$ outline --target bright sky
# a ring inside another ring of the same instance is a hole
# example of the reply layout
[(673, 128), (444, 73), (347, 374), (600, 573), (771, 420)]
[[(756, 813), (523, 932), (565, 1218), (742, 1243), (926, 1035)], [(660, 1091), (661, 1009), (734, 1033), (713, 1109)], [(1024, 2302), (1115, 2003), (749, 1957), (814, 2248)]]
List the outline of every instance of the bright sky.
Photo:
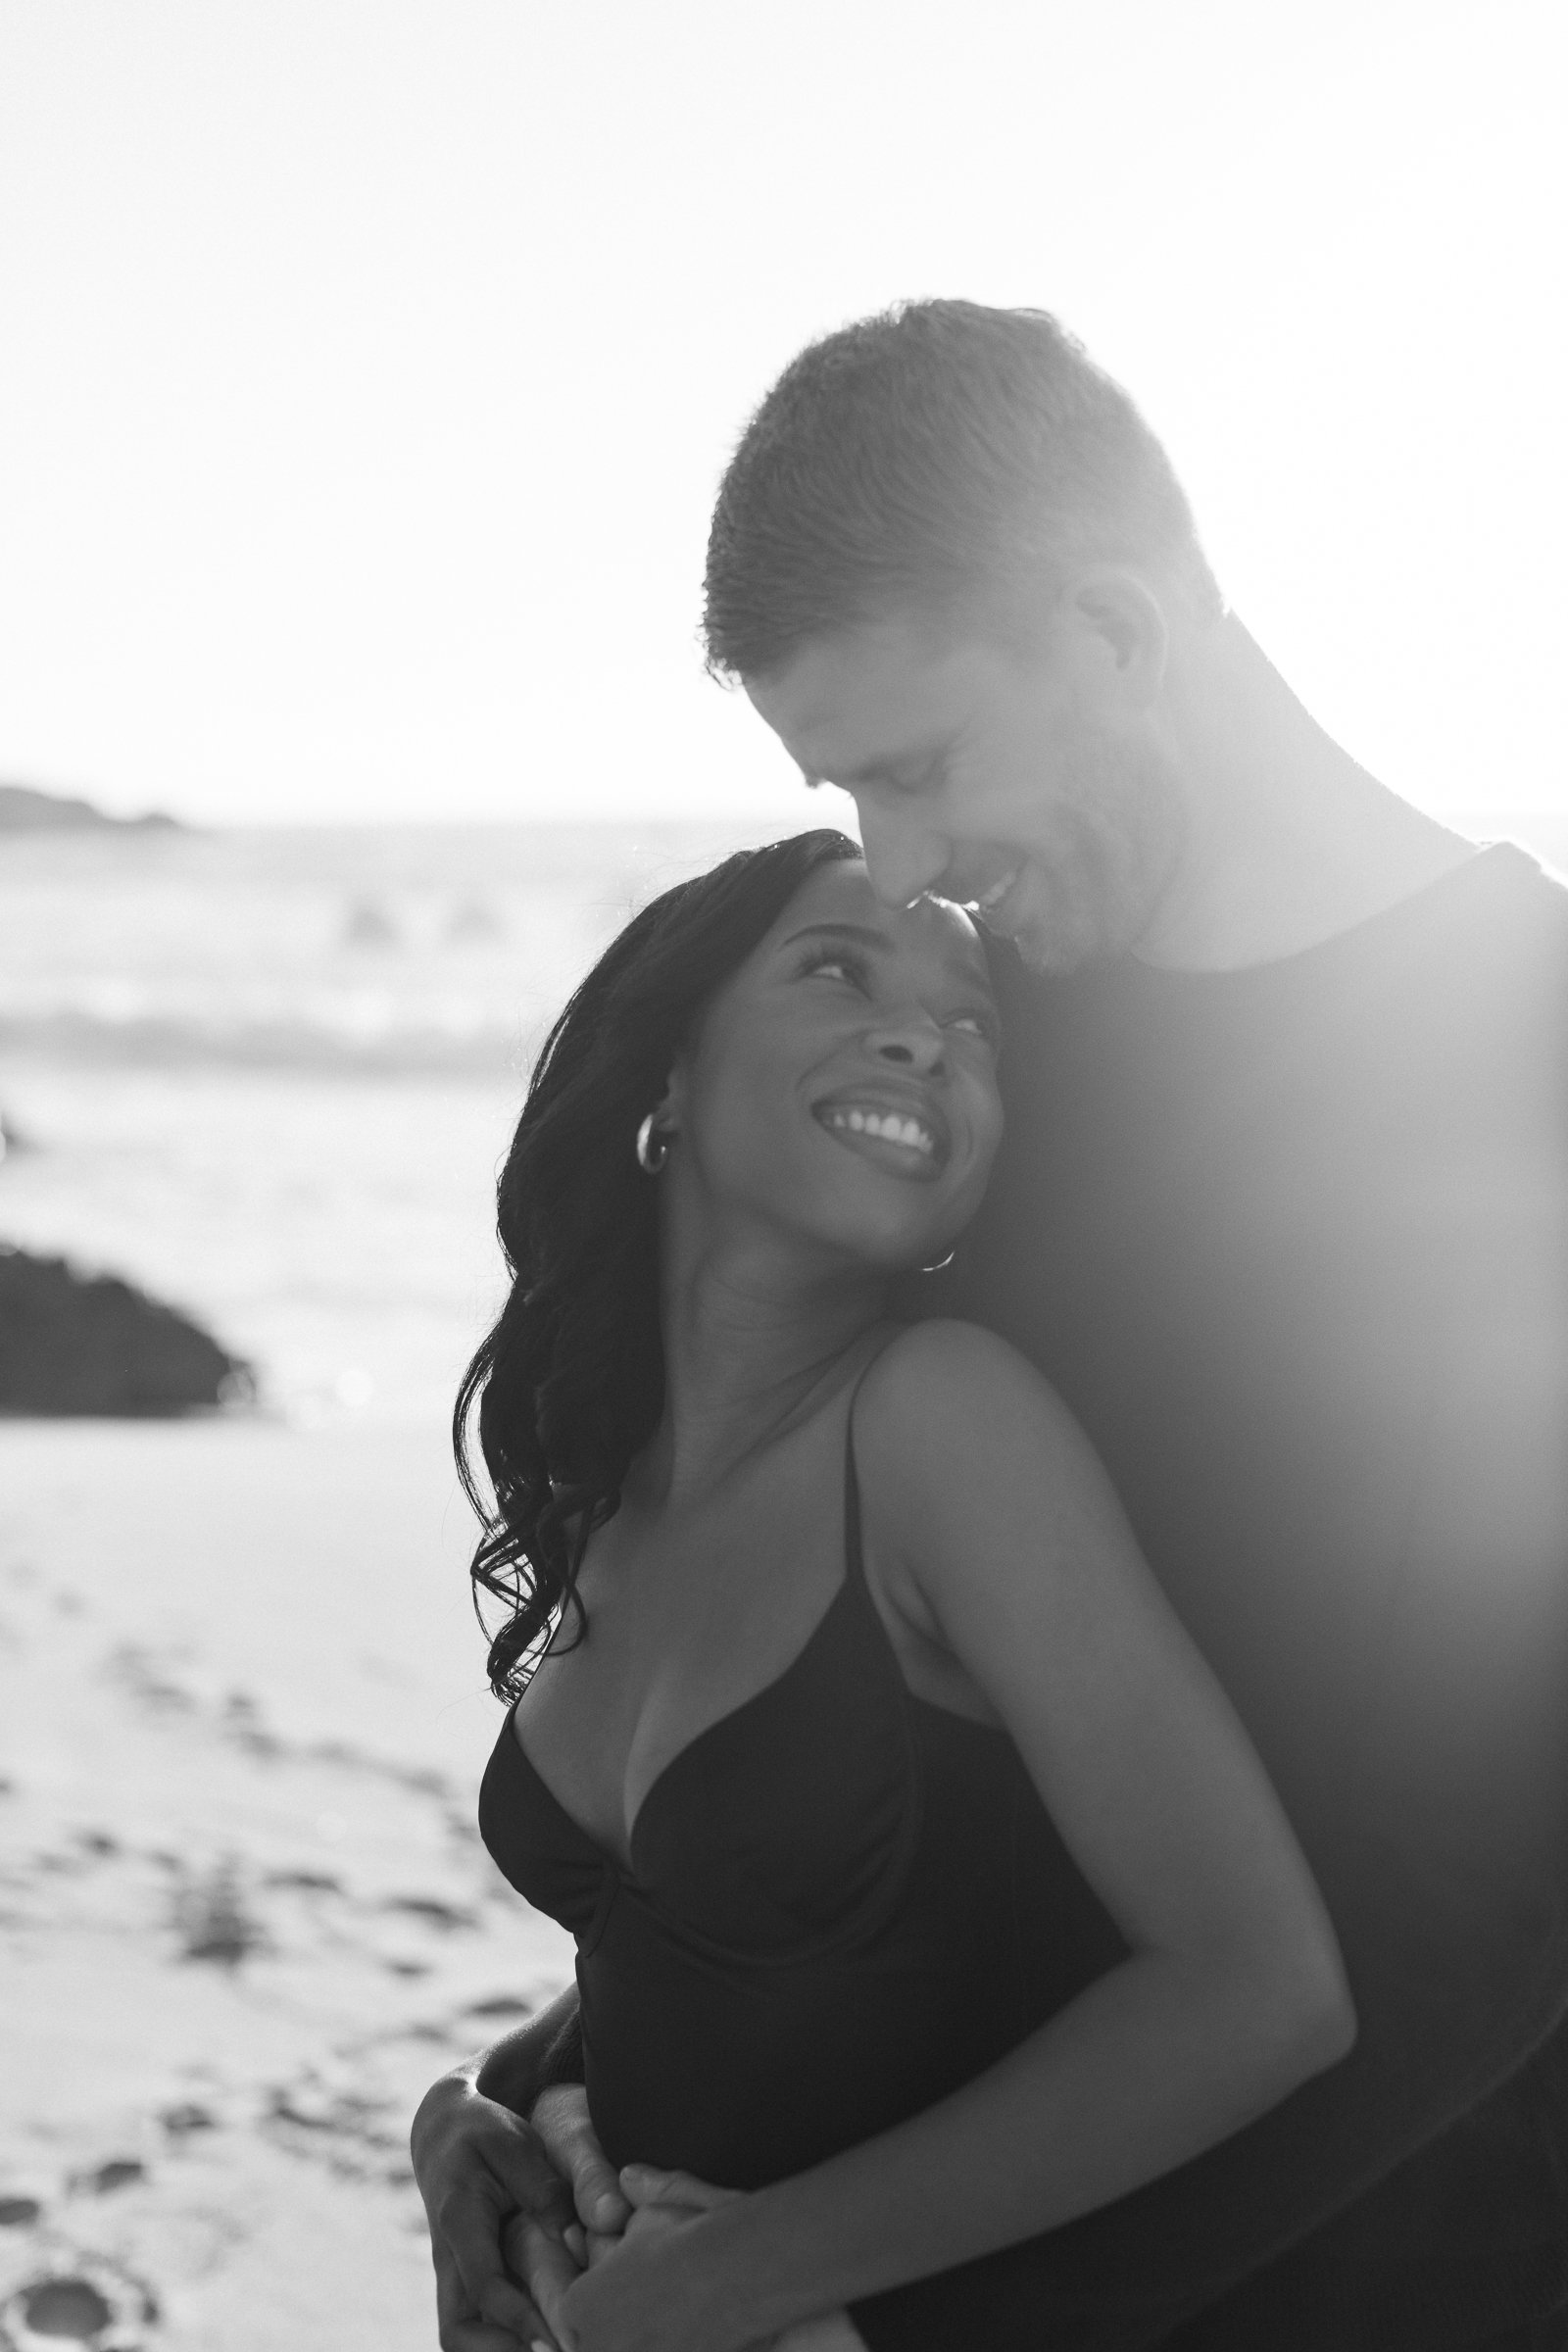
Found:
[(789, 765), (743, 702), (705, 679), (694, 636), (708, 505), (735, 434), (779, 366), (811, 334), (902, 295), (940, 292), (1054, 308), (1131, 387), (1174, 452), (1232, 600), (1316, 710), (1366, 763), (1433, 808), (1568, 804), (1561, 686), (1564, 643), (1568, 25), (1556, 0), (0, 0), (0, 776), (220, 821), (808, 810)]

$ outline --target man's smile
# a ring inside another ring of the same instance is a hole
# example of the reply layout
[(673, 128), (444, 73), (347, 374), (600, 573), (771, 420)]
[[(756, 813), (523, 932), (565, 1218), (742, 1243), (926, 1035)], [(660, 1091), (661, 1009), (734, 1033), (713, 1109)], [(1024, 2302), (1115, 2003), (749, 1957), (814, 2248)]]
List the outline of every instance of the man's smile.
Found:
[(1022, 869), (1020, 865), (1015, 865), (990, 886), (987, 890), (972, 901), (977, 911), (985, 917), (997, 909), (1001, 903), (1016, 882)]
[(971, 892), (963, 902), (990, 933), (1001, 938), (1010, 938), (1012, 927), (1009, 916), (1017, 911), (1018, 887), (1024, 875), (1025, 865), (1021, 859), (998, 877), (982, 892)]

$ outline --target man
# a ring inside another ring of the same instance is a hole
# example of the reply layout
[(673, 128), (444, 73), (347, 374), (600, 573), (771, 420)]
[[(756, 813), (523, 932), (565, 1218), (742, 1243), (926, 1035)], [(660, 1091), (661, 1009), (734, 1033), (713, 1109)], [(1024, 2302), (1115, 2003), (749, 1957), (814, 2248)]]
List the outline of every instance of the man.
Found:
[[(1183, 2352), (1433, 2352), (1568, 2345), (1568, 897), (1511, 847), (1478, 851), (1387, 793), (1320, 731), (1223, 604), (1168, 462), (1125, 394), (1045, 315), (933, 301), (858, 323), (802, 353), (761, 405), (722, 482), (709, 550), (710, 663), (742, 684), (808, 776), (854, 793), (873, 884), (891, 905), (928, 891), (972, 904), (1002, 940), (1008, 1136), (987, 1206), (959, 1257), (958, 1301), (1036, 1357), (1099, 1446), (1155, 1571), (1226, 1684), (1280, 1789), (1336, 1919), (1361, 2022), (1353, 2056), (1211, 2154), (1078, 2225), (855, 2309), (863, 2341), (877, 2345), (1177, 2347)], [(504, 2111), (571, 2068), (540, 2047), (570, 2006), (434, 2091), (416, 2131), (453, 2352), (489, 2352), (477, 2310), (516, 2317), (493, 2283), (500, 2214), (549, 2202), (538, 2140)], [(554, 2091), (542, 2118), (586, 2220), (619, 2218), (577, 2097)]]

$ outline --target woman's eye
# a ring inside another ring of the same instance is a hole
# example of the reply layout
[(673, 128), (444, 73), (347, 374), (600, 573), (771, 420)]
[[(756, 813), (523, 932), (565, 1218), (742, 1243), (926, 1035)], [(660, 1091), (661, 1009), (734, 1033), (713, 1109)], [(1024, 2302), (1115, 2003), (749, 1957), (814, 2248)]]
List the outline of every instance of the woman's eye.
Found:
[(807, 976), (827, 976), (846, 981), (858, 986), (864, 984), (864, 968), (858, 959), (840, 955), (816, 957), (804, 968)]
[(974, 1035), (987, 1044), (994, 1047), (999, 1043), (999, 1029), (995, 1018), (987, 1012), (966, 1012), (952, 1016), (947, 1025)]

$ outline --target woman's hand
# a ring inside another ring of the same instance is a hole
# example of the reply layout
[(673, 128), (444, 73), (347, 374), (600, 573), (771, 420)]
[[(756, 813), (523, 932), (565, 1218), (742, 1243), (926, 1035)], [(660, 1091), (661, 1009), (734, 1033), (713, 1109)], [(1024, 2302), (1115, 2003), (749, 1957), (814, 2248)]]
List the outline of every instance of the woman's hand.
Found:
[[(678, 2220), (737, 2199), (739, 2192), (717, 2189), (686, 2173), (661, 2172), (653, 2167), (628, 2166), (620, 2176), (621, 2187), (634, 2209), (632, 2228), (643, 2229), (646, 2216), (666, 2215)], [(840, 2308), (800, 2323), (764, 2342), (748, 2346), (745, 2352), (866, 2352), (864, 2341), (846, 2312)]]

